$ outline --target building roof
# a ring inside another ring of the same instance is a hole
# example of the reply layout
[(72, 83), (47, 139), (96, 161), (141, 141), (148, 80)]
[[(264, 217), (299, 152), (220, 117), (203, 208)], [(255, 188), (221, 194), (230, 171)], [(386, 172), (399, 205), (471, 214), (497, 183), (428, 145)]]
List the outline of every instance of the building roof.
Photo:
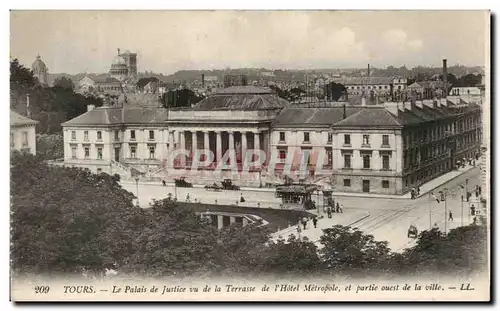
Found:
[(345, 127), (397, 127), (402, 126), (397, 116), (394, 115), (382, 106), (373, 106), (371, 107), (363, 107), (357, 112), (348, 116), (348, 117), (335, 123), (334, 126)]
[(195, 109), (200, 110), (256, 110), (281, 109), (289, 106), (289, 102), (281, 98), (273, 91), (269, 88), (264, 88), (252, 86), (233, 86), (218, 91), (213, 95), (203, 100), (196, 104)]
[(36, 121), (21, 115), (11, 110), (10, 113), (10, 125), (28, 125), (32, 124), (34, 125), (38, 123), (38, 121)]
[[(343, 116), (343, 105), (338, 107), (318, 108), (285, 108), (279, 113), (272, 126), (279, 127), (328, 127), (342, 120)], [(346, 115), (349, 116), (359, 111), (362, 107), (352, 107), (346, 106)]]
[(120, 84), (120, 81), (113, 77), (107, 76), (103, 77), (97, 77), (89, 78), (96, 83), (113, 83)]
[(354, 77), (356, 78), (340, 79), (334, 79), (337, 80), (339, 84), (340, 83), (344, 85), (380, 85), (391, 84), (393, 83), (393, 79), (389, 77)]
[(84, 125), (108, 125), (131, 124), (138, 124), (159, 123), (167, 121), (167, 109), (162, 108), (144, 107), (98, 107), (62, 124), (63, 126)]

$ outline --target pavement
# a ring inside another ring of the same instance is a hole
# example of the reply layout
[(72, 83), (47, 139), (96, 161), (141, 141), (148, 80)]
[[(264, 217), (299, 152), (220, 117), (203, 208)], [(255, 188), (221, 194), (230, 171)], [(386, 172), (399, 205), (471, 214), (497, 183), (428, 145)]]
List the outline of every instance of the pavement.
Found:
[[(446, 173), (420, 186), (421, 191), (419, 197), (423, 196), (449, 181), (471, 170), (480, 166), (480, 161), (477, 161), (475, 166), (467, 165), (463, 168)], [(412, 194), (408, 193), (400, 195), (392, 195), (368, 193), (338, 192), (334, 192), (331, 194), (335, 197), (355, 197), (364, 198), (387, 199), (410, 199)], [(242, 187), (240, 192), (252, 192), (275, 193), (275, 188), (258, 188)], [(157, 181), (140, 181), (138, 185), (161, 185), (161, 182)], [(193, 189), (204, 189), (205, 185), (199, 184), (193, 184)], [(121, 182), (123, 186), (131, 184), (136, 185), (135, 181), (127, 181), (125, 180)], [(167, 187), (174, 187), (174, 182), (167, 182)]]

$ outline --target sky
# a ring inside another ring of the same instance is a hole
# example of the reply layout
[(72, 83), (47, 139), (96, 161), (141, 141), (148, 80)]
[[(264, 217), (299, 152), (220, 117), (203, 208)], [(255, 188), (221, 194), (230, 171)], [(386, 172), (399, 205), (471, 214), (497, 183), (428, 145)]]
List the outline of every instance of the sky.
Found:
[(384, 68), (388, 65), (413, 67), (417, 65), (440, 66), (443, 58), (448, 59), (449, 66), (460, 64), (468, 66), (486, 66), (489, 37), (489, 13), (485, 11), (10, 11), (10, 57), (19, 59), (22, 64), (30, 67), (38, 53), (47, 65), (51, 73), (107, 72), (119, 47), (122, 51), (129, 50), (138, 54), (138, 70), (169, 74), (179, 70), (199, 69), (203, 70), (246, 67), (276, 69), (350, 68), (372, 66)]

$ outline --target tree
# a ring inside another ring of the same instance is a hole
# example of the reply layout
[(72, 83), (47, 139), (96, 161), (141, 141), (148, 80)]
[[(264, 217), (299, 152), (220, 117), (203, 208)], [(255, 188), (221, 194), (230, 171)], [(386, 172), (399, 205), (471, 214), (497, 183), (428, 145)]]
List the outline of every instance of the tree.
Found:
[(332, 271), (366, 272), (375, 271), (382, 271), (387, 269), (390, 252), (387, 241), (380, 242), (375, 241), (373, 235), (367, 235), (355, 228), (338, 225), (332, 227), (324, 230), (319, 242), (324, 246), (320, 251), (320, 255), (324, 263), (326, 268)]
[(306, 238), (301, 240), (292, 235), (286, 241), (282, 238), (273, 243), (270, 243), (266, 252), (267, 257), (262, 258), (262, 266), (261, 270), (281, 275), (286, 274), (308, 274), (315, 273), (322, 270), (323, 266), (318, 254), (317, 246)]
[(326, 85), (325, 86), (325, 93), (328, 100), (337, 101), (344, 95), (345, 95), (347, 91), (344, 85), (343, 85), (339, 83), (331, 82)]
[(44, 159), (47, 160), (59, 159), (64, 157), (64, 143), (62, 134), (56, 133), (58, 134), (47, 134), (37, 135), (37, 154)]
[(182, 276), (197, 274), (213, 273), (220, 268), (220, 256), (217, 238), (217, 229), (191, 211), (179, 207), (173, 201), (167, 199), (153, 202), (151, 209), (145, 212), (145, 221), (143, 227), (138, 231), (135, 240), (136, 250), (123, 267), (124, 271), (149, 276), (167, 276), (171, 275)]
[(11, 90), (16, 90), (30, 88), (34, 86), (37, 82), (33, 75), (32, 71), (20, 64), (17, 58), (10, 61), (10, 86)]
[(201, 101), (205, 97), (197, 96), (192, 90), (185, 88), (178, 90), (168, 91), (164, 96), (166, 99), (166, 107), (190, 107)]
[(74, 89), (74, 85), (73, 81), (69, 78), (63, 77), (60, 77), (56, 78), (53, 84), (54, 87), (59, 88), (65, 89), (73, 91)]
[(12, 266), (16, 272), (25, 273), (29, 272), (38, 274), (62, 272), (67, 273), (77, 272), (83, 269), (90, 271), (101, 271), (109, 263), (123, 264), (131, 255), (130, 251), (134, 249), (133, 236), (140, 229), (133, 226), (141, 219), (142, 209), (133, 206), (132, 201), (133, 195), (120, 187), (118, 175), (112, 176), (105, 174), (96, 175), (87, 170), (49, 166), (41, 158), (16, 152), (11, 156), (11, 252)]

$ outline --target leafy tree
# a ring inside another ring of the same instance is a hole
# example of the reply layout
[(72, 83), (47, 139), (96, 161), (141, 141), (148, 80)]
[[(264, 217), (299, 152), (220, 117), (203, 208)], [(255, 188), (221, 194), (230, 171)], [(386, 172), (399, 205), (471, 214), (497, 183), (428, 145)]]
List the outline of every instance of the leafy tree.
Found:
[(18, 59), (13, 59), (10, 63), (10, 78), (11, 90), (13, 89), (17, 90), (21, 89), (30, 88), (37, 84), (36, 78), (33, 75), (32, 71), (19, 63)]
[(56, 78), (53, 84), (54, 87), (59, 88), (65, 89), (73, 91), (74, 89), (74, 85), (73, 81), (69, 78), (65, 77), (60, 77)]
[(344, 95), (345, 95), (347, 91), (344, 85), (343, 85), (339, 83), (331, 82), (326, 85), (325, 86), (325, 93), (328, 100), (337, 101)]
[(315, 244), (307, 239), (308, 238), (299, 239), (292, 235), (291, 235), (286, 242), (283, 238), (279, 239), (274, 243), (270, 243), (266, 252), (267, 256), (262, 259), (262, 270), (266, 272), (270, 272), (282, 275), (283, 274), (306, 274), (315, 273), (322, 270), (323, 266), (318, 254), (318, 250)]
[(44, 159), (48, 160), (59, 159), (64, 157), (64, 143), (62, 134), (56, 133), (58, 134), (47, 134), (37, 135), (37, 154)]
[(119, 177), (106, 174), (93, 174), (87, 170), (49, 166), (43, 163), (41, 158), (16, 152), (11, 155), (11, 252), (12, 266), (16, 272), (48, 273), (59, 272), (77, 272), (83, 269), (90, 271), (101, 271), (105, 265), (111, 263), (122, 264), (129, 257), (134, 234), (138, 229), (133, 227), (135, 219), (140, 219), (141, 210), (132, 205), (132, 194), (122, 189), (119, 183)]
[(358, 272), (363, 271), (367, 272), (372, 271), (380, 271), (386, 269), (389, 258), (390, 250), (386, 241), (375, 241), (373, 235), (367, 235), (360, 231), (349, 227), (338, 225), (332, 227), (324, 230), (319, 242), (324, 246), (320, 251), (320, 255), (326, 268), (335, 271), (351, 271)]
[(136, 250), (123, 267), (124, 271), (150, 276), (162, 276), (175, 275), (180, 276), (209, 273), (218, 270), (220, 266), (216, 228), (212, 226), (206, 221), (196, 216), (193, 212), (179, 207), (172, 201), (166, 199), (153, 202), (151, 210), (146, 211), (144, 226), (138, 232), (134, 243)]

